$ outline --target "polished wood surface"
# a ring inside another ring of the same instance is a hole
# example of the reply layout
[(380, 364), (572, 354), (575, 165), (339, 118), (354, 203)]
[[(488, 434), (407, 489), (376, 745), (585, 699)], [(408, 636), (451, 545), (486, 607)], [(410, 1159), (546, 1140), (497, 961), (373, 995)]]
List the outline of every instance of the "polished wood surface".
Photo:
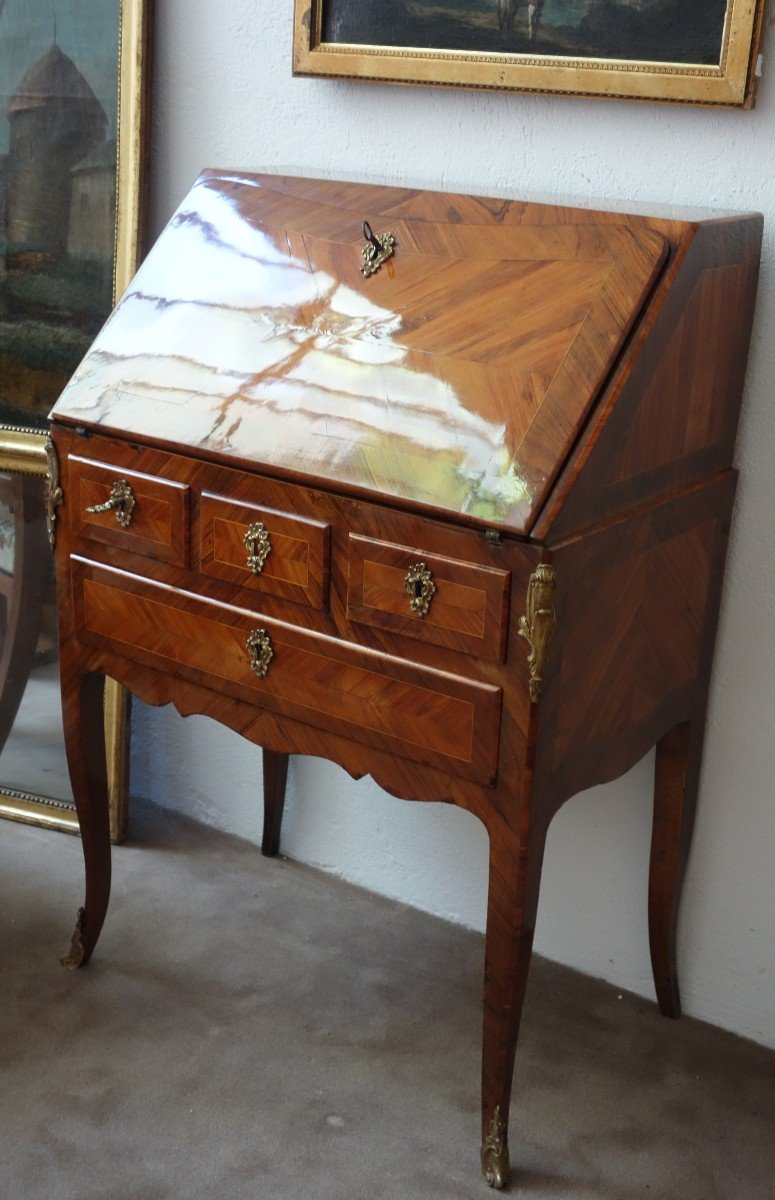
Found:
[[(204, 574), (237, 583), (244, 587), (320, 608), (327, 607), (328, 598), (330, 526), (324, 523), (276, 511), (259, 505), (243, 503), (204, 492), (199, 507), (199, 566)], [(256, 524), (264, 527), (269, 548), (266, 559), (258, 571), (251, 570), (245, 538)]]
[[(551, 478), (570, 448), (658, 274), (668, 251), (665, 237), (643, 225), (556, 219), (555, 224), (494, 223), (487, 209), (462, 218), (456, 213), (381, 213), (378, 188), (360, 187), (358, 214), (338, 201), (340, 184), (317, 184), (313, 200), (304, 181), (285, 182), (281, 191), (269, 177), (206, 173), (177, 212), (54, 410), (57, 418), (244, 462), (260, 445), (262, 463), (281, 474), (329, 481), (331, 485), (525, 531), (546, 495)], [(398, 243), (394, 258), (368, 279), (361, 275), (364, 220), (390, 225)]]
[[(498, 662), (505, 658), (510, 586), (510, 573), (442, 557), (425, 548), (399, 546), (351, 533), (349, 543), (347, 618), (351, 624), (364, 624), (393, 631), (406, 637), (428, 641)], [(406, 587), (407, 575), (414, 565), (423, 566), (430, 576), (434, 590), (424, 616), (411, 610), (411, 594)]]
[[(101, 678), (109, 674), (146, 702), (210, 716), (264, 749), (264, 855), (277, 854), (290, 754), (321, 756), (407, 800), (453, 802), (483, 821), (490, 839), (490, 862), (483, 1003), (482, 1169), (492, 1187), (507, 1183), (512, 1073), (531, 955), (546, 835), (556, 811), (577, 792), (620, 775), (657, 746), (649, 884), (649, 930), (656, 995), (666, 1016), (681, 1013), (675, 949), (678, 911), (697, 801), (708, 692), (736, 478), (732, 461), (755, 293), (761, 226), (759, 218), (637, 217), (353, 185), (206, 173), (58, 406), (53, 431), (65, 497), (57, 544), (63, 700), (71, 775), (84, 837), (87, 897), (67, 963), (88, 962), (105, 916), (110, 880), (107, 805), (99, 737)], [(369, 280), (358, 275), (360, 220), (397, 234), (396, 254)], [(85, 520), (83, 509), (131, 480), (137, 504), (125, 528), (109, 513)], [(264, 552), (262, 562), (247, 562), (259, 522)]]
[[(493, 686), (387, 658), (376, 651), (350, 647), (334, 639), (268, 618), (263, 613), (246, 611), (76, 558), (70, 567), (74, 591), (75, 632), (85, 640), (107, 645), (148, 665), (172, 669), (186, 677), (318, 726), (409, 758), (452, 769), (486, 782), (493, 780), (497, 758), (501, 693)], [(248, 634), (260, 625), (269, 636), (274, 656), (266, 678), (255, 677), (245, 645)]]
[[(134, 551), (152, 558), (182, 566), (189, 561), (189, 498), (187, 485), (133, 471), (116, 471), (102, 463), (75, 455), (70, 460), (71, 503), (69, 507), (70, 526), (74, 534), (83, 533), (94, 540)], [(124, 481), (132, 492), (136, 506), (131, 515), (131, 525), (124, 528), (118, 523), (115, 511), (89, 512), (90, 508), (99, 507), (109, 501), (114, 485)]]
[(762, 230), (761, 217), (713, 221), (695, 228), (690, 241), (679, 249), (654, 294), (651, 305), (633, 339), (629, 355), (614, 374), (606, 392), (562, 470), (553, 493), (532, 531), (535, 537), (552, 542), (641, 504), (705, 479), (732, 464), (757, 291)]

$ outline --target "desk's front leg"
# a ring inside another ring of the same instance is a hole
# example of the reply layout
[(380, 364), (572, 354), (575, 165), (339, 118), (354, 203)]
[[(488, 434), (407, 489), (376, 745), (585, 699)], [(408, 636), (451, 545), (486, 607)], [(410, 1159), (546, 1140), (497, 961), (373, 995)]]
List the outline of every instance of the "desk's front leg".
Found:
[(85, 867), (85, 902), (79, 913), (69, 953), (61, 959), (64, 966), (74, 969), (87, 964), (101, 931), (109, 901), (111, 878), (111, 857), (109, 807), (104, 731), (104, 675), (91, 672), (84, 673), (65, 651), (61, 661), (63, 723), (68, 764), (80, 828)]
[(483, 1176), (489, 1186), (499, 1189), (505, 1187), (509, 1180), (508, 1124), (512, 1081), (519, 1028), (531, 957), (546, 831), (535, 826), (518, 834), (504, 823), (490, 828), (490, 861), (485, 963), (482, 1098), (483, 1138), (481, 1156)]

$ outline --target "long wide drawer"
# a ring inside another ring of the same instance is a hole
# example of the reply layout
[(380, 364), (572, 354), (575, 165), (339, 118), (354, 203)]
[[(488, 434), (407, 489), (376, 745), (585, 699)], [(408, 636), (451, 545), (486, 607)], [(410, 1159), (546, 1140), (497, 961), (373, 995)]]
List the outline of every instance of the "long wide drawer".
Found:
[[(108, 646), (128, 659), (176, 673), (314, 726), (397, 755), (490, 784), (496, 776), (502, 691), (497, 687), (414, 664), (273, 619), (73, 556), (71, 560), (76, 630), (86, 641)], [(253, 634), (253, 666), (247, 643)]]

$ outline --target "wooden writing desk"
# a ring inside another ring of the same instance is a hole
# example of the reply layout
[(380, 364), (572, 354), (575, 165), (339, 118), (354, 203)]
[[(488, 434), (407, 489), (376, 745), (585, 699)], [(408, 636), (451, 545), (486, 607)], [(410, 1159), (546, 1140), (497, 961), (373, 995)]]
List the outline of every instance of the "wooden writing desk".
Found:
[(652, 960), (660, 1008), (668, 1016), (680, 1014), (675, 962), (676, 915), (695, 809), (710, 671), (735, 478), (731, 465), (754, 305), (762, 227), (761, 218), (648, 218), (386, 188), (207, 172), (185, 200), (52, 413), (61, 473), (57, 552), (65, 730), (86, 863), (86, 898), (66, 964), (81, 966), (94, 950), (109, 900), (110, 852), (101, 709), (102, 677), (109, 674), (147, 702), (211, 716), (264, 748), (265, 854), (277, 853), (289, 754), (322, 756), (406, 799), (448, 801), (474, 812), (489, 830), (491, 857), (486, 943), (482, 1100), (484, 1177), (495, 1188), (509, 1179), (507, 1128), (516, 1042), (529, 965), (545, 837), (553, 814), (574, 793), (624, 773), (656, 743), (657, 759), (649, 905)]

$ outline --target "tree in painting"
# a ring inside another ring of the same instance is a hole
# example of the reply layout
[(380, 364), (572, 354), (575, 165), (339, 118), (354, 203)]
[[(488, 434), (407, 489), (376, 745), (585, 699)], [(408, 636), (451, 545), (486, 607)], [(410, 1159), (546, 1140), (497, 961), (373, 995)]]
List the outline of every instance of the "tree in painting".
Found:
[[(88, 10), (104, 9), (117, 28), (117, 6), (97, 0), (63, 0), (60, 21), (52, 21), (50, 4), (42, 5), (39, 20), (29, 0), (0, 0), (0, 393), (3, 422), (32, 424), (42, 421), (108, 313), (112, 298), (116, 173), (115, 104), (103, 104), (88, 77), (90, 73), (104, 98), (109, 86), (115, 98), (117, 52), (115, 28), (100, 62), (89, 40)], [(60, 44), (67, 38), (69, 52)], [(23, 46), (28, 62), (18, 52)]]
[(328, 42), (463, 50), (475, 52), (527, 53), (554, 56), (704, 64), (719, 63), (728, 0), (323, 0), (323, 37)]

